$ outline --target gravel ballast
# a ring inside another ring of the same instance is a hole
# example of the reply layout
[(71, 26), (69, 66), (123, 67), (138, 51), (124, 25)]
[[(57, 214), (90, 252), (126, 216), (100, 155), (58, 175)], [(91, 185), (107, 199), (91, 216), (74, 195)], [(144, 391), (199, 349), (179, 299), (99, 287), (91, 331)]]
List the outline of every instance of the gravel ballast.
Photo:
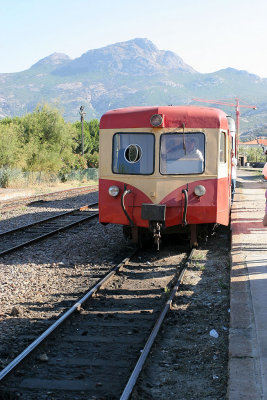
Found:
[[(222, 228), (207, 247), (200, 248), (182, 287), (182, 291), (177, 295), (167, 319), (139, 381), (134, 394), (134, 399), (162, 399), (169, 398), (192, 399), (226, 399), (229, 308), (229, 245), (226, 228)], [(122, 260), (129, 253), (129, 246), (124, 240), (121, 227), (114, 225), (104, 226), (93, 220), (34, 245), (23, 249), (0, 259), (0, 344), (0, 368), (4, 367), (17, 355), (64, 310), (69, 307), (105, 273)], [(40, 202), (1, 214), (0, 233), (29, 222), (31, 222), (96, 201), (98, 193), (91, 193), (70, 198)], [(217, 338), (209, 335), (213, 329), (219, 334)], [(171, 244), (167, 240), (166, 246), (176, 246)]]

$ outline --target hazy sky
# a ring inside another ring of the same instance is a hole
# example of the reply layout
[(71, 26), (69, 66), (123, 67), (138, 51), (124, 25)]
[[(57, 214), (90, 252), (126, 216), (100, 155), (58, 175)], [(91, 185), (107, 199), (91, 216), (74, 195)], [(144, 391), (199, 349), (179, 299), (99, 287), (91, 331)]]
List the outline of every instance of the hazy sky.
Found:
[(188, 64), (200, 72), (212, 72), (228, 67), (245, 70), (267, 78), (267, 0), (261, 0), (120, 0), (0, 0), (0, 72), (15, 72), (27, 69), (37, 61), (55, 52), (65, 53), (72, 58), (78, 57), (90, 49), (100, 48), (113, 43), (130, 40), (138, 37), (150, 39), (160, 50), (170, 50), (176, 53)]

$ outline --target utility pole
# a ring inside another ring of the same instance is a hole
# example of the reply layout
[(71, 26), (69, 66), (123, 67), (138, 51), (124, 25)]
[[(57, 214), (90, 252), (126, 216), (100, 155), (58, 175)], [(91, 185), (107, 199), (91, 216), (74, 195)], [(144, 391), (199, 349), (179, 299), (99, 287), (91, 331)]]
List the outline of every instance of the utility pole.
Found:
[(256, 110), (256, 106), (252, 105), (246, 105), (248, 104), (242, 105), (241, 105), (238, 98), (235, 98), (235, 103), (218, 100), (210, 100), (194, 98), (195, 99), (191, 99), (195, 101), (206, 102), (212, 104), (217, 104), (235, 107), (236, 111), (236, 147), (235, 152), (237, 157), (238, 153), (239, 138), (240, 120), (240, 107), (249, 108)]
[(81, 142), (82, 152), (82, 156), (84, 156), (84, 125), (83, 127), (84, 118), (86, 114), (84, 111), (84, 106), (81, 106), (80, 109), (80, 113), (79, 111), (81, 118)]

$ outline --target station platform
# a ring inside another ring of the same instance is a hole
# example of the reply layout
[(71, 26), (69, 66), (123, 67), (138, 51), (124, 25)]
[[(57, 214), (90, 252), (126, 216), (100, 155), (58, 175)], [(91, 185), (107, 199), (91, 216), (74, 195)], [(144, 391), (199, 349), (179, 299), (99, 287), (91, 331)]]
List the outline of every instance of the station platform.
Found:
[(237, 172), (237, 188), (232, 208), (231, 219), (232, 238), (231, 259), (232, 266), (231, 271), (230, 308), (229, 353), (229, 367), (228, 400), (267, 400), (267, 227), (263, 226), (262, 222), (265, 211), (265, 192), (267, 188), (267, 182), (263, 180), (261, 176), (240, 168)]

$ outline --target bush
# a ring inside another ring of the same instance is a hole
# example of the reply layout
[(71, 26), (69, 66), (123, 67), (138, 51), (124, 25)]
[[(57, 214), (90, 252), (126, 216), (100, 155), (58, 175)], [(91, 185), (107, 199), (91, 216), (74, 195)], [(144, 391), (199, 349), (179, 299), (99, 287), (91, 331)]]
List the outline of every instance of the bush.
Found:
[(7, 188), (9, 184), (9, 181), (10, 175), (8, 171), (8, 170), (5, 169), (1, 169), (0, 172), (0, 187), (5, 188)]

